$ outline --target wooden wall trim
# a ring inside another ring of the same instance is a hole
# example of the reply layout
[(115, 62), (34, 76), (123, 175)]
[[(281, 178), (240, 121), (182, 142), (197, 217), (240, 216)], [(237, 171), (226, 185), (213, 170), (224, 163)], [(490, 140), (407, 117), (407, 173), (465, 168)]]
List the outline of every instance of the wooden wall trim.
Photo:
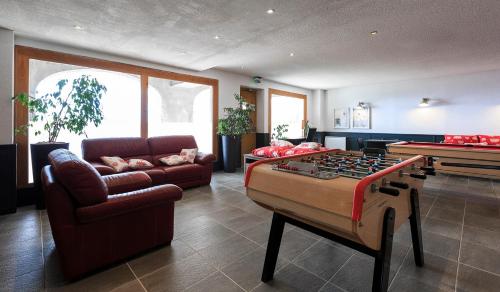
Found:
[[(18, 186), (23, 187), (29, 186), (28, 185), (28, 134), (16, 134), (15, 132), (14, 141), (17, 145), (17, 166)], [(15, 67), (14, 72), (15, 76), (14, 87), (14, 94), (16, 95), (25, 92), (29, 92), (29, 59), (26, 55), (20, 54), (16, 49), (15, 54)], [(17, 100), (14, 104), (14, 129), (27, 124), (29, 120), (28, 111), (26, 107), (20, 104)]]
[(146, 75), (141, 75), (141, 128), (141, 137), (144, 138), (148, 138), (148, 93), (149, 77)]
[[(168, 71), (123, 63), (47, 50), (16, 45), (15, 50), (15, 95), (24, 92), (29, 93), (29, 61), (30, 59), (75, 65), (79, 66), (113, 71), (123, 73), (139, 75), (141, 79), (141, 137), (148, 137), (148, 83), (150, 77), (160, 78), (212, 86), (213, 92), (213, 154), (218, 155), (218, 141), (216, 131), (217, 131), (219, 98), (219, 81), (216, 79)], [(24, 187), (28, 186), (28, 152), (29, 142), (28, 135), (16, 135), (15, 141), (18, 145), (18, 187)], [(14, 106), (14, 127), (18, 127), (28, 122), (28, 113), (27, 109), (16, 102)]]
[(304, 103), (304, 119), (302, 122), (302, 127), (304, 127), (304, 122), (308, 119), (307, 116), (307, 95), (292, 92), (281, 90), (270, 88), (269, 87), (268, 94), (268, 129), (269, 135), (272, 135), (272, 95), (278, 95), (290, 97), (295, 98), (303, 99)]

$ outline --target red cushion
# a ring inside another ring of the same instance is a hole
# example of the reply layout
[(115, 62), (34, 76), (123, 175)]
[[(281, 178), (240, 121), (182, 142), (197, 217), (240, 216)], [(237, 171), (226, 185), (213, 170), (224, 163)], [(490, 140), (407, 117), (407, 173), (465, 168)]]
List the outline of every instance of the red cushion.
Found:
[(456, 135), (446, 134), (445, 136), (445, 140), (444, 142), (448, 144), (462, 144), (475, 143), (479, 143), (479, 137), (476, 135)]
[(479, 139), (481, 143), (487, 143), (487, 145), (493, 145), (500, 146), (500, 136), (481, 135), (480, 135), (479, 134)]
[(306, 148), (296, 147), (295, 148), (287, 149), (281, 152), (281, 156), (288, 156), (301, 154), (312, 153), (319, 151), (310, 148)]
[(280, 157), (281, 152), (285, 150), (291, 149), (293, 147), (287, 146), (267, 146), (265, 147), (257, 148), (252, 151), (252, 155), (262, 157), (271, 158), (276, 157)]
[(201, 178), (204, 167), (198, 164), (182, 164), (184, 165), (171, 166), (163, 167), (166, 175), (167, 182), (173, 182), (196, 178)]

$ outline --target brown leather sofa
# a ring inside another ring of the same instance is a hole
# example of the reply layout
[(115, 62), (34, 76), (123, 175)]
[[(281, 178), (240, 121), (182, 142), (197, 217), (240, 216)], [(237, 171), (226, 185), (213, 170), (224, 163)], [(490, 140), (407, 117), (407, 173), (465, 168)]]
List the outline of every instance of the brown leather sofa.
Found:
[(177, 136), (164, 136), (147, 138), (114, 138), (86, 139), (82, 141), (82, 149), (83, 159), (91, 163), (101, 175), (107, 175), (115, 173), (113, 169), (103, 164), (100, 157), (105, 156), (118, 156), (126, 160), (134, 158), (144, 159), (154, 164), (156, 167), (143, 171), (150, 176), (154, 185), (158, 185), (168, 183), (177, 185), (182, 188), (186, 188), (210, 184), (215, 156), (211, 154), (198, 153), (194, 163), (175, 166), (166, 166), (159, 161), (160, 158), (180, 153), (182, 149), (198, 148), (196, 142), (193, 136), (187, 135), (179, 135)]
[(42, 170), (42, 182), (51, 229), (65, 279), (73, 280), (99, 268), (160, 245), (170, 244), (173, 237), (174, 207), (175, 201), (182, 198), (182, 190), (174, 185), (164, 185), (152, 187), (151, 178), (143, 172), (135, 172), (105, 176), (101, 176), (88, 162), (82, 160), (67, 150), (61, 149), (49, 153), (50, 164)]

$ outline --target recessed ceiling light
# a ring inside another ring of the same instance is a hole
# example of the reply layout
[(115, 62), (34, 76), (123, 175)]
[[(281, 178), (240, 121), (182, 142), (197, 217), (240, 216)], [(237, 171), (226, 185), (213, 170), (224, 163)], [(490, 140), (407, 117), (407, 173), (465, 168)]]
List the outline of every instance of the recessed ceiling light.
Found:
[(274, 14), (275, 13), (275, 9), (269, 9), (265, 12), (268, 14)]
[(72, 27), (76, 30), (84, 30), (84, 27), (83, 27), (79, 25), (75, 25)]
[(295, 55), (293, 52), (290, 52), (289, 56), (292, 57)]
[(376, 31), (372, 31), (371, 30), (370, 35), (374, 36), (378, 34), (378, 31), (374, 30)]
[(214, 39), (218, 40), (222, 38), (220, 37), (222, 36), (216, 35), (215, 34)]

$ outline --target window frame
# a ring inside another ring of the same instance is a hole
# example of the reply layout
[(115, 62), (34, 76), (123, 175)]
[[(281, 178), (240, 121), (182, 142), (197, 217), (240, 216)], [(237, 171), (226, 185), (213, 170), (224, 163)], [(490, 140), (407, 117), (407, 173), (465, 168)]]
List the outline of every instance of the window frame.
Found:
[(277, 95), (300, 99), (302, 99), (304, 104), (304, 119), (302, 122), (302, 129), (304, 128), (304, 124), (307, 119), (307, 95), (281, 90), (270, 88), (269, 87), (268, 94), (268, 132), (271, 137), (272, 133), (272, 97), (273, 95)]
[[(218, 141), (216, 132), (218, 117), (218, 107), (219, 81), (216, 79), (157, 69), (101, 59), (65, 53), (42, 49), (16, 45), (15, 48), (15, 67), (14, 90), (16, 95), (25, 92), (29, 92), (29, 60), (32, 59), (72, 65), (82, 66), (90, 68), (139, 75), (141, 86), (141, 99), (140, 118), (141, 137), (148, 138), (148, 81), (149, 77), (159, 78), (200, 84), (212, 86), (213, 94), (213, 110), (212, 114), (213, 118), (212, 149), (214, 155), (218, 154)], [(14, 136), (14, 141), (18, 146), (17, 165), (18, 187), (26, 187), (30, 185), (28, 182), (28, 155), (29, 139), (28, 134), (24, 135), (19, 134)], [(17, 101), (14, 104), (14, 129), (22, 125), (28, 124), (28, 110)]]

